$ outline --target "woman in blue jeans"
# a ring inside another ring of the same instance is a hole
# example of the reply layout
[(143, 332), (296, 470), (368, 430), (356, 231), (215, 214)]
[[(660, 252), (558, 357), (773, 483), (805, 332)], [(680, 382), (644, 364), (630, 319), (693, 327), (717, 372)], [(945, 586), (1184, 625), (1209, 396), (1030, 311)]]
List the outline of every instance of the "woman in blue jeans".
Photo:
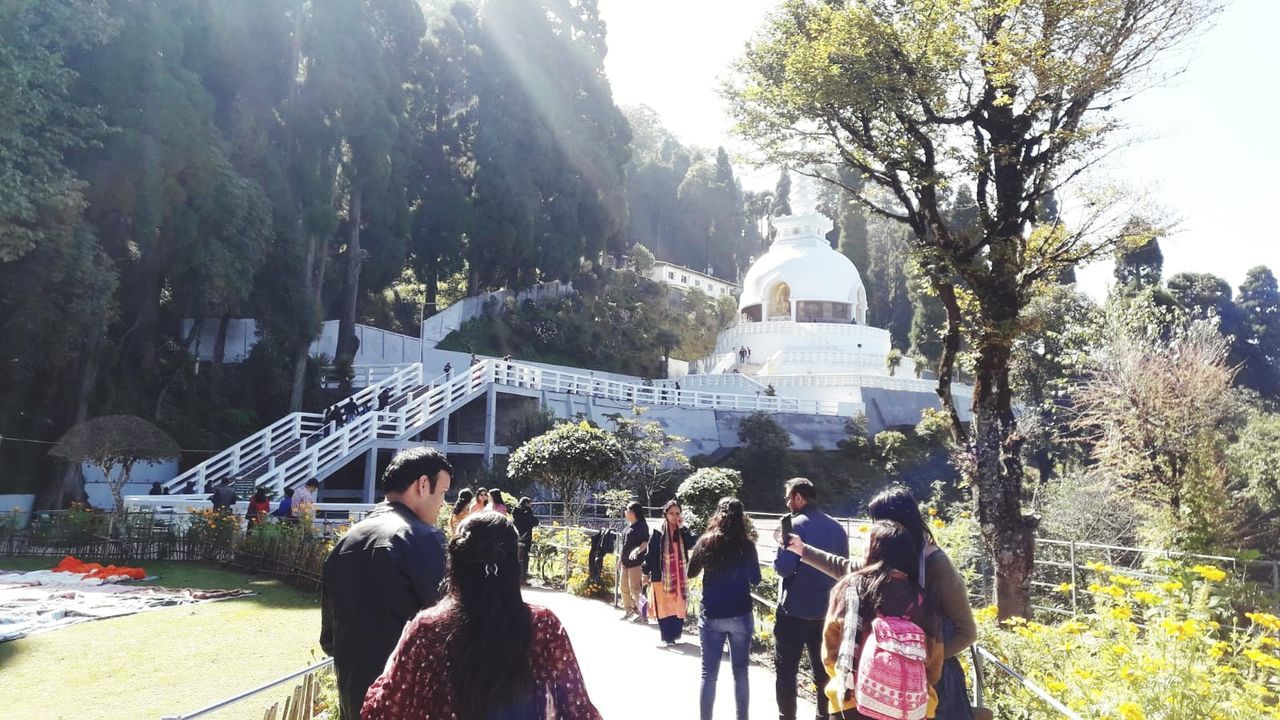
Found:
[(688, 576), (692, 578), (703, 572), (701, 632), (702, 678), (700, 696), (700, 720), (711, 720), (717, 680), (726, 638), (728, 642), (735, 686), (736, 718), (747, 720), (749, 699), (748, 668), (753, 622), (750, 588), (762, 580), (756, 549), (748, 534), (743, 503), (732, 497), (720, 500), (716, 512), (709, 521), (707, 530), (694, 547), (688, 564)]

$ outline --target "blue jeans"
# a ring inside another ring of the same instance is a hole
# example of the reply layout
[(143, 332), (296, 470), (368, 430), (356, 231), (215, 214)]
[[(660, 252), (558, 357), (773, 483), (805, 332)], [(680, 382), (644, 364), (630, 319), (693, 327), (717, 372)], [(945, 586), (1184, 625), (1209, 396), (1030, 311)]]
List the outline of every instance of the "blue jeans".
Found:
[(700, 696), (700, 710), (701, 720), (711, 720), (716, 692), (716, 685), (726, 637), (728, 641), (734, 679), (737, 720), (747, 720), (748, 714), (749, 692), (748, 669), (750, 645), (753, 632), (753, 615), (748, 614), (727, 618), (703, 618), (700, 632), (702, 664), (702, 678)]

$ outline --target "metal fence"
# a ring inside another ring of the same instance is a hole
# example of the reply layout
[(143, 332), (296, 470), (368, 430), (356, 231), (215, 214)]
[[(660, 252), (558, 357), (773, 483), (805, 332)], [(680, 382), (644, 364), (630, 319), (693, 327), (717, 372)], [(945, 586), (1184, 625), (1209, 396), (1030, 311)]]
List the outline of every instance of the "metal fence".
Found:
[(333, 684), (332, 658), (325, 658), (317, 663), (192, 712), (178, 715), (165, 716), (163, 720), (309, 720), (324, 717), (337, 719), (337, 707), (329, 707), (326, 697)]

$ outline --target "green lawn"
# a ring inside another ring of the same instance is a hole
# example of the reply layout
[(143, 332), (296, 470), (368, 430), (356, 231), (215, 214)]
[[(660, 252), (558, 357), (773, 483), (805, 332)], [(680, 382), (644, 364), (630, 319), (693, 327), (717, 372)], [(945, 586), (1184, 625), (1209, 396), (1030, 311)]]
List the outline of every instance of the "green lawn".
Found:
[[(0, 715), (6, 718), (86, 720), (155, 719), (194, 710), (300, 668), (323, 656), (317, 642), (320, 627), (319, 596), (299, 591), (274, 580), (190, 563), (157, 562), (141, 564), (149, 574), (160, 577), (152, 585), (209, 589), (247, 588), (258, 594), (254, 597), (153, 611), (131, 616), (94, 621), (0, 644)], [(218, 713), (216, 718), (262, 717), (262, 708), (281, 698), (265, 693), (256, 700), (240, 704), (236, 713)], [(54, 560), (0, 557), (0, 569), (25, 570), (51, 568)]]

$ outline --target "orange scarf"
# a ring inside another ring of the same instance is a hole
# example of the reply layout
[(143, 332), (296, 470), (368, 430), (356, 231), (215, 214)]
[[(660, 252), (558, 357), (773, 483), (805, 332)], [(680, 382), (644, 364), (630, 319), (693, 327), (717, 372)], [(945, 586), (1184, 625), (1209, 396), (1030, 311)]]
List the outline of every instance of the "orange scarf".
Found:
[(683, 600), (687, 600), (687, 578), (685, 564), (685, 550), (683, 540), (683, 535), (678, 527), (674, 532), (674, 540), (669, 526), (664, 527), (662, 546), (662, 578), (665, 591), (670, 594), (677, 595)]

